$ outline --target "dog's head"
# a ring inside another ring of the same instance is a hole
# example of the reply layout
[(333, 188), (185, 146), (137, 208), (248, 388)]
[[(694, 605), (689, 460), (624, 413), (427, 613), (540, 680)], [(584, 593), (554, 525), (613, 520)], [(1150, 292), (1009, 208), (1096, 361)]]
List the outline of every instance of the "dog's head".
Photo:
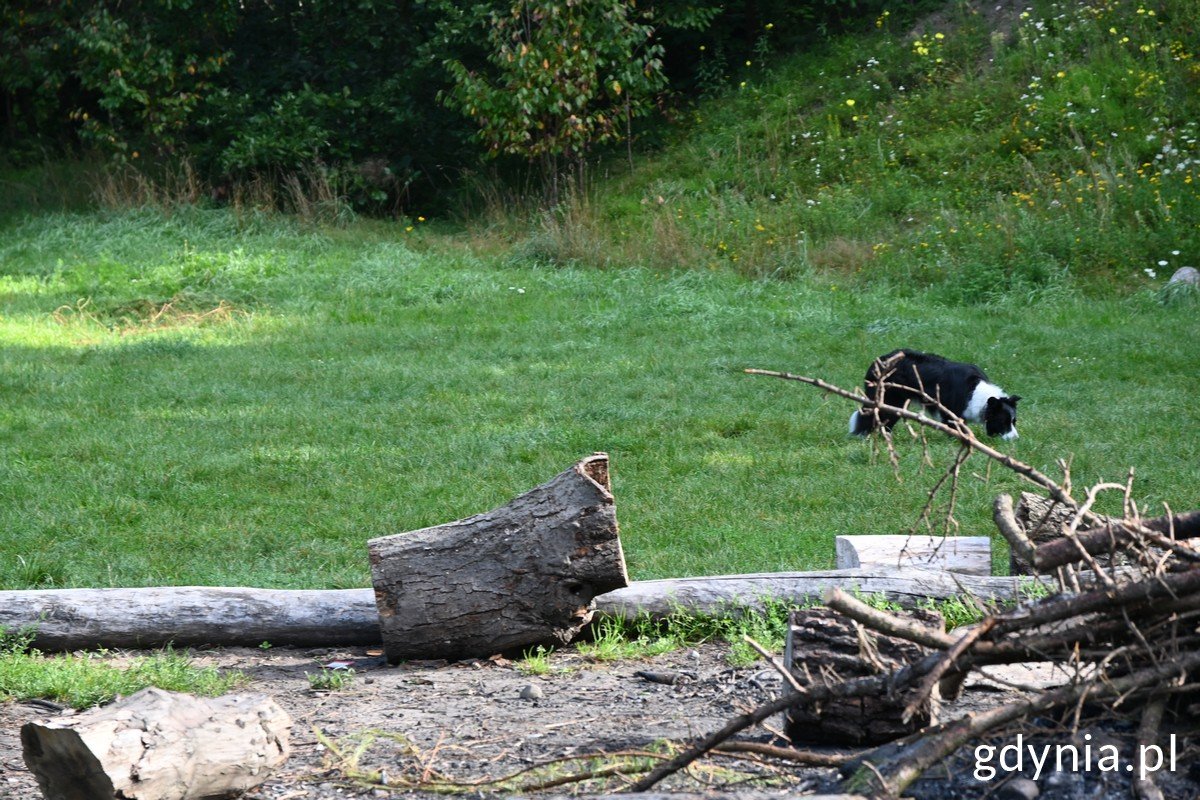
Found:
[(1017, 418), (1017, 403), (1021, 398), (1016, 395), (1004, 397), (994, 397), (988, 399), (984, 415), (984, 420), (986, 431), (989, 436), (998, 436), (1003, 439), (1008, 440), (1019, 438), (1016, 426)]

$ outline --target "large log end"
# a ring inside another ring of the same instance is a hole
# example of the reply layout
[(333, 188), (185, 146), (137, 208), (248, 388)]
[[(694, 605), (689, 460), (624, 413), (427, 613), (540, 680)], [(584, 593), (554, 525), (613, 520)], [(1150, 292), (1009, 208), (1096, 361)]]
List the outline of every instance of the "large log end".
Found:
[[(785, 658), (785, 664), (800, 686), (833, 683), (894, 670), (927, 654), (930, 650), (916, 643), (870, 630), (828, 608), (811, 608), (793, 612), (790, 620)], [(936, 696), (922, 702), (910, 718), (905, 718), (905, 709), (912, 697), (911, 691), (892, 696), (886, 694), (833, 699), (819, 706), (803, 706), (791, 709), (785, 715), (786, 733), (795, 742), (817, 742), (826, 744), (873, 745), (885, 743), (914, 732), (937, 720), (939, 701)], [(945, 629), (940, 613), (915, 609), (901, 614), (939, 633)]]
[(235, 796), (263, 782), (288, 758), (291, 718), (274, 700), (262, 694), (235, 694), (213, 699), (149, 688), (109, 705), (66, 718), (24, 724), (20, 733), (25, 763), (34, 775), (44, 796), (56, 800), (202, 800)]
[(540, 486), (487, 513), (417, 531), (374, 539), (367, 543), (384, 647), (389, 660), (478, 657), (548, 643), (568, 643), (591, 621), (596, 596), (629, 585), (618, 529), (607, 454), (597, 452)]

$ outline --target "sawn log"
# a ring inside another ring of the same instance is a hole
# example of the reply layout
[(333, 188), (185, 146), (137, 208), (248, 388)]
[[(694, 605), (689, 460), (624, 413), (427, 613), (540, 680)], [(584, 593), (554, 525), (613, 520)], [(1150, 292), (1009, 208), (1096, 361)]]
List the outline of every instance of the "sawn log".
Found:
[(382, 637), (388, 660), (481, 657), (543, 644), (567, 644), (591, 621), (596, 596), (629, 584), (609, 481), (607, 454), (596, 453), (546, 483), (489, 512), (439, 526), (370, 540), (368, 550)]
[[(313, 646), (375, 645), (382, 641), (373, 589), (302, 590), (208, 587), (158, 587), (146, 588), (20, 590), (0, 591), (0, 627), (15, 631), (27, 626), (37, 629), (33, 645), (47, 652), (95, 648), (152, 648), (170, 644), (178, 646), (256, 646), (266, 642), (276, 645)], [(928, 598), (945, 599), (964, 594), (997, 599), (1015, 598), (1036, 578), (985, 577), (916, 570), (853, 569), (810, 572), (747, 574), (639, 581), (595, 598), (596, 615), (631, 619), (643, 613), (660, 619), (676, 612), (718, 614), (744, 607), (761, 608), (766, 600), (800, 604), (819, 599), (827, 588), (836, 587), (884, 597), (909, 608)]]
[(235, 694), (209, 699), (150, 687), (114, 703), (73, 716), (28, 723), (20, 728), (24, 759), (45, 797), (57, 800), (195, 800), (239, 795), (262, 782), (288, 758), (291, 718), (272, 698), (261, 694)]

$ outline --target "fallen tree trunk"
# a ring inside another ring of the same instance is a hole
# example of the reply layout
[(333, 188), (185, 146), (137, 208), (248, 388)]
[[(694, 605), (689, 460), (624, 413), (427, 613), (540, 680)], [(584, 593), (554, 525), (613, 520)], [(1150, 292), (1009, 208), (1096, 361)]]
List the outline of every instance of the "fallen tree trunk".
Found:
[(25, 724), (21, 729), (22, 753), (44, 796), (58, 800), (196, 800), (237, 795), (263, 782), (289, 755), (290, 716), (269, 697), (259, 694), (237, 694), (211, 699), (147, 688), (115, 703), (74, 716)]
[(834, 588), (881, 596), (908, 608), (928, 599), (941, 600), (967, 595), (987, 600), (1010, 600), (1019, 598), (1036, 582), (1052, 585), (1048, 578), (979, 576), (913, 569), (861, 568), (804, 572), (750, 574), (638, 581), (625, 588), (597, 598), (598, 612), (631, 620), (641, 614), (662, 618), (681, 612), (717, 615), (744, 607), (762, 609), (765, 601), (780, 601), (799, 605), (820, 599), (827, 589)]
[(570, 642), (592, 619), (595, 596), (628, 585), (609, 479), (607, 455), (598, 452), (544, 484), (487, 513), (417, 531), (370, 540), (368, 550), (382, 636), (388, 660), (478, 657), (543, 644)]
[(288, 590), (212, 587), (149, 587), (139, 588), (0, 591), (0, 627), (14, 632), (26, 627), (37, 629), (33, 645), (47, 652), (94, 648), (155, 648), (170, 644), (178, 646), (256, 646), (266, 641), (274, 645), (315, 646), (344, 646), (378, 644), (380, 637), (373, 593), (368, 589), (330, 590)]
[[(33, 645), (47, 652), (95, 648), (153, 648), (171, 644), (178, 646), (256, 646), (263, 643), (298, 646), (347, 646), (380, 644), (381, 638), (375, 595), (372, 589), (322, 590), (288, 590), (210, 587), (157, 587), (149, 588), (22, 590), (0, 591), (0, 627), (13, 631), (28, 627), (37, 629)], [(678, 612), (718, 615), (746, 608), (762, 609), (766, 601), (801, 604), (820, 599), (827, 588), (840, 588), (883, 597), (909, 607), (929, 598), (939, 600), (967, 594), (1004, 601), (1018, 597), (1034, 578), (984, 577), (915, 570), (854, 569), (811, 572), (749, 574), (638, 581), (595, 598), (596, 615), (632, 619), (642, 614), (661, 619)]]

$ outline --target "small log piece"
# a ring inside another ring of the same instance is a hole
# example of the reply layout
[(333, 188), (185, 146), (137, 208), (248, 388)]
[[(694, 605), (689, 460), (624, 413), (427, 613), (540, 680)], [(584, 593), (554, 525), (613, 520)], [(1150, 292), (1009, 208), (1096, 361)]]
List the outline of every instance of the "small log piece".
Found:
[(609, 479), (607, 454), (599, 453), (585, 459), (548, 482), (490, 512), (442, 525), (367, 542), (383, 643), (388, 660), (480, 657), (545, 643), (568, 643), (592, 618), (595, 596), (626, 586), (628, 582)]
[(265, 781), (288, 758), (291, 718), (268, 696), (257, 694), (235, 694), (213, 699), (169, 692), (150, 687), (117, 702), (70, 717), (24, 724), (20, 734), (25, 762), (46, 798), (57, 800), (194, 800), (235, 796)]
[[(1069, 524), (1073, 511), (1068, 507), (1049, 498), (1029, 492), (1021, 492), (1014, 517), (1034, 547), (1062, 537), (1064, 526)], [(1015, 552), (1010, 552), (1010, 575), (1031, 575), (1035, 572), (1032, 565)]]
[[(841, 681), (888, 672), (917, 661), (932, 651), (912, 642), (874, 632), (828, 608), (811, 608), (792, 612), (783, 662), (801, 686), (830, 685)], [(940, 699), (936, 690), (907, 721), (902, 717), (914, 689), (891, 696), (883, 694), (837, 699), (818, 706), (804, 706), (789, 710), (785, 715), (785, 731), (794, 743), (801, 742), (854, 745), (879, 745), (915, 732), (936, 721)], [(939, 632), (944, 632), (944, 621), (938, 612), (916, 609), (898, 613)]]
[(928, 569), (983, 576), (991, 575), (991, 542), (989, 537), (896, 535), (864, 535), (846, 536), (835, 536), (836, 568), (841, 569), (868, 567)]

